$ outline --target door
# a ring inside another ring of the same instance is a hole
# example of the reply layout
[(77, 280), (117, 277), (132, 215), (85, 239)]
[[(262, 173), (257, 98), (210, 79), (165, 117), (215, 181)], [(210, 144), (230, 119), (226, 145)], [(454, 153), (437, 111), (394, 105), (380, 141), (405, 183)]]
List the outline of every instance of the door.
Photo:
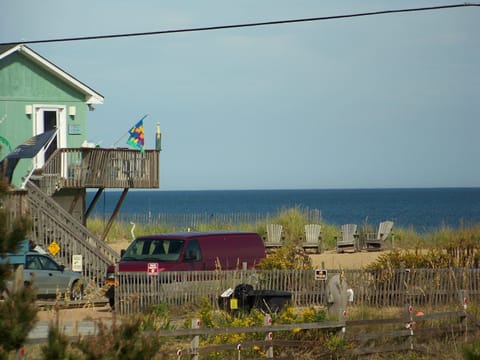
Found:
[(65, 106), (35, 105), (34, 118), (34, 135), (37, 135), (52, 129), (58, 129), (58, 131), (54, 138), (46, 149), (39, 152), (34, 161), (34, 168), (42, 168), (46, 161), (53, 153), (58, 148), (67, 148), (66, 139), (66, 125)]

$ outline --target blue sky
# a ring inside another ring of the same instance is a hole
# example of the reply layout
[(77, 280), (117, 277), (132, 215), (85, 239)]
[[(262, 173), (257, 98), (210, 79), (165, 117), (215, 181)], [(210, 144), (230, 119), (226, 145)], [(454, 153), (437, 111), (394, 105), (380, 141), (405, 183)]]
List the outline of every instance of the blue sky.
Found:
[[(161, 154), (161, 190), (226, 189), (299, 189), (480, 186), (479, 147), (480, 121), (479, 91), (480, 87), (480, 7), (467, 7), (454, 9), (193, 33), (28, 45), (33, 49), (104, 96), (106, 102), (88, 114), (88, 139), (109, 148), (144, 114), (150, 114), (145, 121), (146, 148), (154, 148), (155, 122), (160, 122), (163, 135), (163, 150)], [(3, 0), (0, 15), (0, 42), (152, 31), (322, 16), (457, 3), (444, 1), (240, 1), (90, 1), (72, 2), (60, 0), (27, 1)]]

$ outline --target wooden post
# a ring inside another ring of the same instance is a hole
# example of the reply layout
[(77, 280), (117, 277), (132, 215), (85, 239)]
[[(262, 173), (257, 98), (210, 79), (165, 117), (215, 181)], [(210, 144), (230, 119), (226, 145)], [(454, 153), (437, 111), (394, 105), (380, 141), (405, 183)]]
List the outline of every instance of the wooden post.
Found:
[[(123, 307), (125, 303), (120, 301), (120, 295), (119, 291), (120, 287), (119, 270), (119, 265), (117, 262), (114, 267), (114, 284), (111, 285), (114, 299), (113, 304), (110, 303), (113, 313), (114, 317), (117, 310), (118, 310), (120, 314), (125, 313), (127, 313), (120, 307)], [(122, 289), (123, 291), (126, 289)]]
[(17, 350), (15, 358), (16, 360), (20, 360), (25, 358), (25, 349), (26, 348), (22, 347)]
[(396, 299), (395, 304), (396, 306), (398, 300), (398, 305), (407, 303), (405, 302), (407, 301), (412, 301), (411, 297), (407, 300), (406, 298), (409, 293), (408, 285), (405, 279), (406, 279), (406, 272), (411, 270), (405, 268), (405, 263), (401, 261), (400, 265), (399, 274), (399, 279), (395, 296)]
[(468, 303), (467, 292), (467, 290), (460, 290), (459, 292), (459, 296), (461, 303), (462, 308), (464, 313), (460, 320), (462, 326), (464, 327), (465, 341), (467, 341), (468, 337), (467, 332), (468, 328), (466, 312)]
[(341, 310), (340, 309), (339, 320), (343, 320), (345, 323), (345, 325), (341, 328), (341, 332), (340, 336), (343, 337), (345, 336), (346, 330), (346, 326), (347, 310), (345, 309)]
[(126, 196), (128, 192), (129, 188), (124, 188), (124, 189), (120, 197), (112, 214), (106, 226), (102, 235), (102, 240), (105, 240), (112, 225), (117, 215)]
[(78, 321), (74, 321), (72, 329), (72, 336), (78, 336)]
[[(192, 339), (191, 344), (191, 360), (198, 360), (199, 358), (199, 354), (198, 350), (199, 346), (199, 335), (195, 335)], [(200, 319), (192, 319), (192, 329), (196, 329), (200, 328), (201, 323)]]
[[(274, 358), (273, 345), (271, 345), (271, 341), (273, 340), (273, 332), (269, 331), (268, 330), (265, 334), (265, 340), (266, 342), (270, 342), (270, 344), (266, 346), (266, 358)], [(265, 315), (264, 320), (264, 326), (271, 326), (272, 324), (272, 319), (270, 315)]]
[(410, 329), (410, 350), (413, 350), (414, 348), (414, 339), (413, 334), (414, 336), (413, 329), (414, 325), (413, 316), (413, 306), (411, 305), (407, 305), (406, 308), (406, 320), (407, 318), (406, 329)]
[(95, 206), (100, 197), (104, 190), (104, 188), (103, 187), (98, 189), (87, 210), (84, 216), (84, 226), (91, 212)]

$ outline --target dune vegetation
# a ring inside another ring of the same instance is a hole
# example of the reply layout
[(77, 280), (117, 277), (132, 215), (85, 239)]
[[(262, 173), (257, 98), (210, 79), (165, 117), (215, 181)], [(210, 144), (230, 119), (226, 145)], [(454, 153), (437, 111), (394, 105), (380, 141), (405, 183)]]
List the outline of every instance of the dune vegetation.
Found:
[[(480, 225), (468, 227), (462, 227), (455, 229), (445, 226), (431, 232), (419, 233), (411, 228), (405, 228), (395, 227), (392, 235), (386, 240), (386, 248), (396, 251), (385, 253), (382, 257), (381, 262), (390, 261), (394, 266), (404, 262), (410, 266), (419, 267), (479, 266), (480, 240)], [(169, 224), (138, 223), (134, 224), (119, 221), (113, 223), (106, 241), (111, 244), (117, 242), (128, 242), (135, 236), (166, 232), (185, 231)], [(308, 223), (308, 219), (300, 209), (295, 207), (281, 210), (269, 222), (283, 225), (286, 248), (300, 246), (302, 237), (304, 233), (304, 226)], [(261, 236), (265, 235), (267, 222), (249, 223), (216, 223), (212, 224), (198, 224), (194, 230), (202, 231), (217, 230), (236, 230), (257, 232)], [(321, 222), (322, 230), (322, 245), (324, 250), (335, 250), (335, 237), (340, 235), (340, 226)], [(87, 224), (88, 228), (100, 237), (106, 225), (105, 221), (95, 216)], [(376, 224), (360, 224), (360, 238), (365, 233), (375, 232)]]

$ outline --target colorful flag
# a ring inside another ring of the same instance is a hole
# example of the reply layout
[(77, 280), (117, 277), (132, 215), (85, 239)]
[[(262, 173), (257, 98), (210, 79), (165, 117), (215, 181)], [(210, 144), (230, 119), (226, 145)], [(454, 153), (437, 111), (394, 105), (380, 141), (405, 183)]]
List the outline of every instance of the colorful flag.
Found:
[(130, 136), (127, 141), (127, 144), (138, 150), (140, 150), (144, 153), (144, 130), (143, 121), (146, 117), (148, 115), (144, 115), (129, 131)]

